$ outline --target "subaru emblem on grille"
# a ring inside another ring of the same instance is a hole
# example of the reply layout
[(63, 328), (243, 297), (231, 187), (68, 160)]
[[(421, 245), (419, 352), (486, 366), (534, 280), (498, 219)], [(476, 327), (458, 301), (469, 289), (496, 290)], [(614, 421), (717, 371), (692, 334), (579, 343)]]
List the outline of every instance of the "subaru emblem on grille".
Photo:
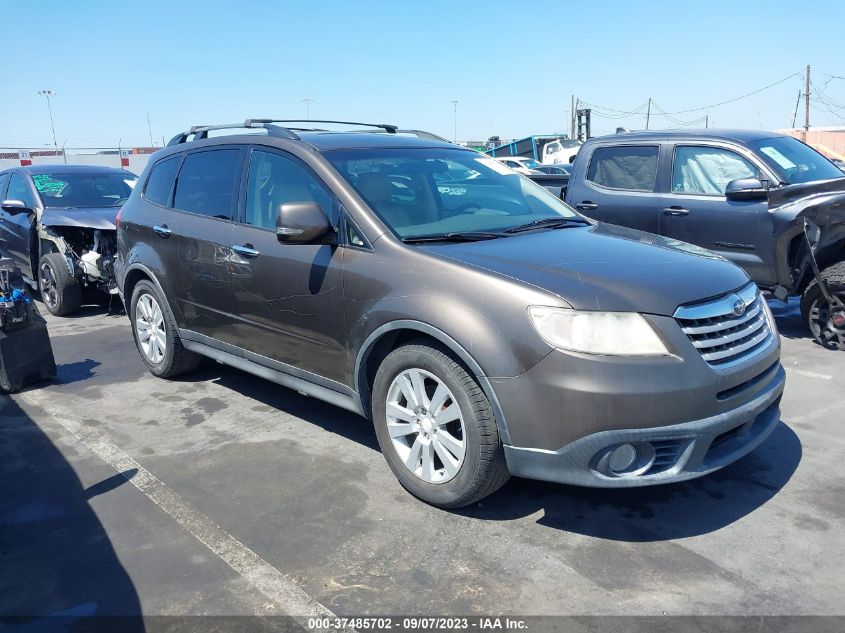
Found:
[(744, 314), (747, 307), (745, 301), (741, 297), (737, 297), (737, 298), (733, 306), (733, 312), (736, 316), (740, 316)]

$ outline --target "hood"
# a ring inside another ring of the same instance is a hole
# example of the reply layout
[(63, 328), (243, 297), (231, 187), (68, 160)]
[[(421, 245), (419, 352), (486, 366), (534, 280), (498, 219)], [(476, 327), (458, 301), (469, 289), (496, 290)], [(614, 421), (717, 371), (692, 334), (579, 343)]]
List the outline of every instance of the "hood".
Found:
[(703, 300), (735, 290), (748, 283), (749, 279), (741, 269), (715, 254), (690, 244), (640, 231), (607, 224), (598, 224), (592, 227), (564, 228), (483, 241), (424, 247), (439, 256), (479, 267), (547, 290), (559, 296), (577, 310), (632, 311), (671, 316), (679, 305)]
[(768, 193), (768, 203), (770, 210), (786, 213), (791, 212), (797, 215), (805, 216), (819, 226), (834, 223), (845, 223), (845, 177), (836, 179), (797, 184), (771, 189)]
[(42, 212), (41, 221), (42, 226), (56, 226), (112, 230), (116, 230), (115, 221), (119, 207), (108, 207), (104, 208), (47, 208)]

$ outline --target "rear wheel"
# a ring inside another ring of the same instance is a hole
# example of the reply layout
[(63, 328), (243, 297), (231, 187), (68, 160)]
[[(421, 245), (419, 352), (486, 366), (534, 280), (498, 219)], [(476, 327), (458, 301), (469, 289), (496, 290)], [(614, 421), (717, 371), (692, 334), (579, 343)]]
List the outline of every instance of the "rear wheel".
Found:
[[(817, 282), (813, 280), (802, 295), (801, 302), (801, 310), (803, 318), (807, 322), (814, 339), (825, 348), (835, 350), (845, 350), (845, 309), (832, 310), (830, 305), (821, 292)], [(845, 305), (845, 260), (832, 265), (822, 271), (821, 275), (830, 291)]]
[(446, 350), (424, 344), (412, 344), (397, 349), (385, 358), (378, 370), (373, 387), (372, 411), (376, 432), (381, 449), (393, 473), (407, 490), (424, 501), (445, 508), (457, 508), (471, 504), (493, 493), (505, 483), (509, 477), (495, 419), (490, 404), (479, 385)]
[(132, 293), (129, 314), (132, 325), (133, 336), (142, 359), (152, 374), (165, 379), (195, 370), (200, 364), (202, 357), (184, 348), (178, 334), (176, 326), (157, 288), (150, 281), (144, 280), (137, 283)]
[(82, 291), (80, 284), (70, 271), (66, 259), (59, 253), (48, 253), (41, 258), (38, 269), (38, 281), (41, 297), (48, 311), (55, 316), (63, 316), (77, 311), (81, 305)]

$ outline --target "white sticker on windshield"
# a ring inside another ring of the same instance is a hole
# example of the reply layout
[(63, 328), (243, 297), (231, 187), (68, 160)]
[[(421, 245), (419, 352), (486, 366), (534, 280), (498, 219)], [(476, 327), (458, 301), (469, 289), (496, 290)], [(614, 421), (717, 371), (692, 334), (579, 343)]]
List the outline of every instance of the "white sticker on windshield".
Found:
[(475, 158), (476, 161), (502, 175), (514, 175), (516, 172), (500, 162), (491, 158)]
[(791, 169), (797, 166), (776, 149), (773, 147), (761, 147), (760, 151), (767, 155), (779, 165), (785, 169)]
[(137, 183), (137, 179), (124, 179), (124, 183), (130, 187), (130, 188), (134, 189), (135, 184)]

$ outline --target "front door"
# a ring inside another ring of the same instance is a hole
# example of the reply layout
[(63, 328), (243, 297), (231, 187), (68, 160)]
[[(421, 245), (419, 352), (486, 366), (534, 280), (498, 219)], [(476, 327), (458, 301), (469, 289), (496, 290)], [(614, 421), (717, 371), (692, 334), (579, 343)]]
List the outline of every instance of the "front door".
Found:
[[(38, 205), (36, 199), (36, 195), (26, 176), (17, 172), (13, 172), (10, 178), (5, 199), (22, 201), (32, 212), (22, 212), (10, 213), (6, 211), (2, 212), (2, 223), (4, 251), (15, 260), (25, 275), (29, 276), (33, 274), (32, 269), (33, 263), (30, 256), (30, 241), (32, 225), (35, 220)], [(35, 255), (37, 259), (37, 250)]]
[(342, 277), (342, 250), (330, 244), (285, 244), (278, 241), (276, 234), (276, 217), (281, 204), (296, 202), (316, 202), (328, 215), (333, 225), (337, 225), (337, 203), (326, 187), (306, 165), (291, 155), (268, 149), (254, 149), (251, 154), (244, 202), (241, 213), (242, 222), (236, 225), (232, 237), (232, 282), (238, 317), (238, 337), (243, 348), (261, 356), (344, 384), (348, 382), (346, 374), (345, 325), (340, 304)]
[(757, 166), (738, 153), (724, 147), (708, 146), (678, 145), (674, 150), (670, 192), (664, 195), (661, 201), (659, 218), (661, 235), (698, 245), (715, 252), (739, 265), (760, 285), (774, 284), (771, 242), (773, 230), (766, 200), (728, 200), (725, 196), (726, 185), (732, 180), (739, 178), (765, 178)]

